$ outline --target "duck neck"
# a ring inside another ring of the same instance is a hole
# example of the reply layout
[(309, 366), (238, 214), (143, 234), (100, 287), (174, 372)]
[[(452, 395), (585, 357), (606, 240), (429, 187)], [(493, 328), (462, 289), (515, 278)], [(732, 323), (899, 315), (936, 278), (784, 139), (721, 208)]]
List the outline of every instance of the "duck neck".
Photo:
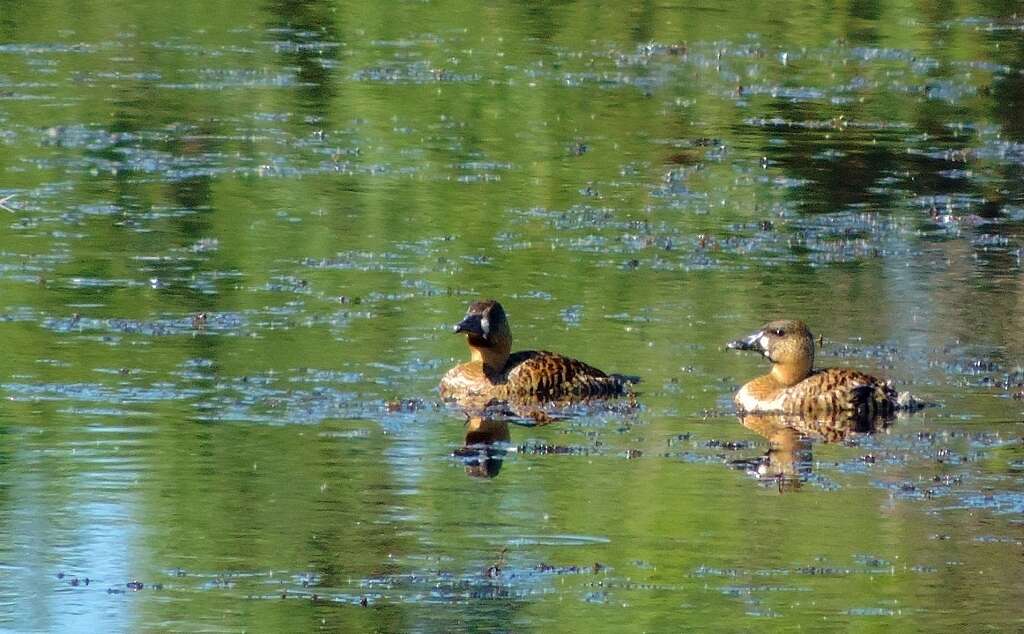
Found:
[(791, 361), (784, 363), (776, 363), (772, 365), (771, 376), (783, 386), (788, 387), (795, 385), (806, 378), (811, 374), (813, 363), (813, 357), (800, 361)]
[(487, 346), (478, 346), (470, 345), (471, 351), (471, 361), (481, 363), (486, 374), (491, 375), (497, 375), (502, 373), (509, 359), (511, 346), (509, 341), (501, 341)]

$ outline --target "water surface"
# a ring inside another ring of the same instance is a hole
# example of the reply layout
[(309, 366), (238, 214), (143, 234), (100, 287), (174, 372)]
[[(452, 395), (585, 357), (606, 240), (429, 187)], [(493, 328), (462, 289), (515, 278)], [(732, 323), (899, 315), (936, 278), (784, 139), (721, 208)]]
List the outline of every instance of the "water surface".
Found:
[[(691, 4), (397, 2), (359, 5), (323, 2), (207, 3), (184, 0), (172, 4), (0, 2), (0, 334), (5, 342), (0, 378), (0, 627), (16, 630), (552, 630), (796, 629), (1007, 630), (1022, 627), (1024, 515), (1024, 286), (1024, 22), (1015, 3), (773, 3), (760, 8)], [(637, 405), (589, 410), (545, 426), (510, 423), (490, 449), (465, 449), (466, 418), (436, 401), (437, 380), (467, 352), (450, 330), (470, 300), (500, 298), (521, 347), (555, 349), (605, 369), (643, 376)], [(769, 439), (737, 421), (730, 400), (737, 385), (764, 370), (764, 360), (725, 351), (724, 343), (779, 315), (803, 319), (824, 339), (819, 361), (877, 373), (938, 406), (841, 442)]]

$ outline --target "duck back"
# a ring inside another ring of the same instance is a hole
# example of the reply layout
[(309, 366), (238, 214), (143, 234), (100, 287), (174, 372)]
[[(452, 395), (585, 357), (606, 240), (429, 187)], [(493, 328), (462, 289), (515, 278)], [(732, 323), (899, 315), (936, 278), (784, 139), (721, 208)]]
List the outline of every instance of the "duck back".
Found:
[(791, 389), (789, 412), (807, 414), (836, 414), (842, 412), (853, 412), (859, 417), (891, 416), (895, 410), (897, 395), (894, 389), (888, 384), (873, 376), (852, 369), (830, 368), (816, 371)]

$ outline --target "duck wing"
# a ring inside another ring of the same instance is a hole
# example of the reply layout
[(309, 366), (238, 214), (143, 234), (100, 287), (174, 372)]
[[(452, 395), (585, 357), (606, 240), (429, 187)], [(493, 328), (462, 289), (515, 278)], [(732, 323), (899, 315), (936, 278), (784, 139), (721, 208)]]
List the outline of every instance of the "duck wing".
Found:
[(567, 397), (600, 397), (621, 395), (627, 393), (628, 377), (610, 375), (581, 361), (555, 353), (544, 351), (524, 351), (511, 354), (506, 368), (504, 384), (509, 396), (527, 397), (543, 399), (557, 399)]
[(873, 376), (854, 370), (838, 368), (819, 369), (798, 384), (786, 390), (783, 402), (783, 411), (790, 414), (811, 415), (834, 414), (840, 412), (850, 412), (859, 417), (890, 416), (896, 409), (897, 393), (889, 384)]

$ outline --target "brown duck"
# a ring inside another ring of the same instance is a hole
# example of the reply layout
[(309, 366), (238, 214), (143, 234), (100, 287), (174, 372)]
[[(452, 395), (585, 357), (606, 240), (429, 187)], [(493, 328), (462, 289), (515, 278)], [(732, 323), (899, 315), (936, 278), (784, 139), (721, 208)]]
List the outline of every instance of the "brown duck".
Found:
[(778, 413), (805, 416), (829, 416), (846, 413), (859, 418), (888, 417), (901, 407), (899, 396), (889, 383), (859, 371), (840, 368), (814, 369), (814, 339), (806, 324), (797, 320), (772, 321), (750, 336), (727, 344), (729, 348), (758, 351), (772, 362), (771, 372), (745, 384), (733, 398), (737, 409), (744, 413)]
[(455, 400), (488, 399), (522, 401), (555, 401), (619, 396), (629, 392), (628, 385), (636, 379), (619, 375), (609, 375), (581, 361), (548, 351), (522, 351), (511, 354), (512, 336), (506, 315), (500, 303), (494, 300), (484, 300), (471, 303), (464, 319), (455, 326), (454, 333), (466, 333), (471, 353), (471, 360), (449, 370), (441, 380), (440, 391), (443, 398)]

